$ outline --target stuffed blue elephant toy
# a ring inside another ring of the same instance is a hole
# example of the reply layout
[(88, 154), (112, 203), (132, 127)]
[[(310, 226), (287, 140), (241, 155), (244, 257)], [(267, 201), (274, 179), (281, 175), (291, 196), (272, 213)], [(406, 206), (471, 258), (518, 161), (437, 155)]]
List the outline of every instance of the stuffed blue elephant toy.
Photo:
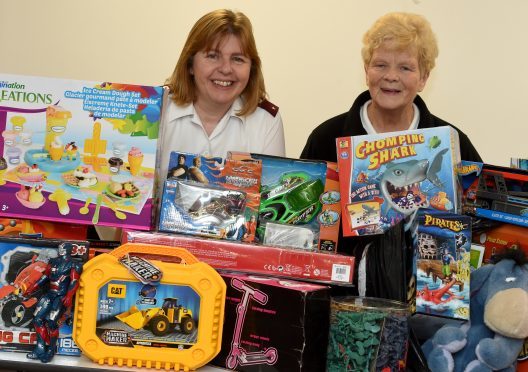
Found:
[(515, 252), (495, 263), (483, 266), (471, 273), (470, 282), (470, 320), (459, 327), (453, 326), (444, 326), (437, 331), (432, 338), (426, 341), (422, 347), (429, 366), (432, 372), (452, 372), (515, 371), (516, 359), (523, 345), (524, 340), (528, 335), (528, 266), (523, 255)]

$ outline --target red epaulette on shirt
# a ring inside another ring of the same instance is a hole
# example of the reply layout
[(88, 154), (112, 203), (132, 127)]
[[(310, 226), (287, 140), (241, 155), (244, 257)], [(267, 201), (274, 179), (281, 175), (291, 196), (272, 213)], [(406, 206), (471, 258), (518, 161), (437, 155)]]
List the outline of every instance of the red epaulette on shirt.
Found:
[(269, 113), (274, 117), (277, 115), (279, 108), (278, 106), (272, 103), (267, 100), (264, 100), (260, 102), (258, 106), (263, 109)]

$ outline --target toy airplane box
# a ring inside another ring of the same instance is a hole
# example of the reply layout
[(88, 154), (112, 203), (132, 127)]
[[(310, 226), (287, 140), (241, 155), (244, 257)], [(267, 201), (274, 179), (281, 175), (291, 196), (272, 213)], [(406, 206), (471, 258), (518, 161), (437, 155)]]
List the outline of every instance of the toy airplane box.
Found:
[(168, 173), (162, 197), (158, 229), (165, 232), (177, 232), (236, 241), (251, 242), (255, 241), (256, 235), (258, 211), (261, 197), (259, 192), (262, 166), (259, 160), (246, 161), (217, 158), (210, 158), (194, 154), (176, 152), (172, 152), (169, 162)]
[(227, 158), (236, 159), (257, 159), (262, 161), (261, 197), (257, 232), (258, 240), (266, 245), (314, 250), (321, 250), (335, 252), (337, 248), (337, 240), (341, 215), (338, 179), (335, 165), (322, 161), (300, 160), (259, 154), (238, 152), (230, 152)]
[(471, 237), (471, 216), (442, 212), (432, 209), (419, 209), (413, 221), (413, 239), (416, 255), (416, 313), (435, 315), (466, 320), (469, 319), (470, 295), (470, 273)]
[(349, 137), (343, 137), (336, 139), (343, 219), (343, 236), (353, 236), (383, 233), (419, 208), (429, 207), (442, 211), (457, 212), (460, 207), (460, 200), (458, 182), (455, 171), (460, 162), (458, 133), (449, 126), (407, 131)]
[(330, 313), (329, 287), (321, 285), (282, 279), (236, 274), (221, 274), (227, 286), (221, 353), (211, 363), (224, 368), (240, 371), (325, 371)]
[(528, 227), (528, 170), (490, 165), (476, 162), (462, 161), (461, 165), (458, 170), (461, 179), (463, 191), (463, 208), (466, 213), (476, 216), (517, 225), (521, 226)]
[(151, 229), (152, 201), (161, 107), (164, 91), (162, 87), (144, 86), (103, 82), (93, 82), (0, 74), (0, 216), (111, 226), (127, 226), (134, 229), (147, 230)]
[[(31, 352), (35, 346), (37, 336), (32, 323), (36, 307), (41, 296), (47, 292), (46, 287), (38, 288), (33, 288), (35, 283), (41, 278), (51, 258), (57, 257), (59, 244), (66, 242), (74, 244), (74, 249), (71, 254), (73, 260), (85, 262), (88, 254), (88, 242), (75, 240), (39, 239), (29, 239), (10, 237), (0, 237), (0, 350), (5, 351)], [(60, 319), (59, 338), (57, 342), (57, 354), (80, 356), (80, 351), (72, 337), (73, 312), (71, 308), (62, 313)]]

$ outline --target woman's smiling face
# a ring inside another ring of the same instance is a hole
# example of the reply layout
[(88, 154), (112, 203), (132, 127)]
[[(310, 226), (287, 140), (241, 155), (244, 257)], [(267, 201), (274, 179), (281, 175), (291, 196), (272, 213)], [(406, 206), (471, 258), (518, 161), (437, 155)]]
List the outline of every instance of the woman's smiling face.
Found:
[(196, 85), (197, 95), (196, 103), (201, 106), (206, 107), (224, 107), (226, 111), (245, 89), (249, 80), (251, 68), (251, 60), (243, 53), (238, 36), (233, 35), (227, 35), (226, 37), (217, 41), (213, 50), (204, 50), (195, 54), (191, 70)]
[(384, 42), (381, 46), (374, 51), (369, 64), (365, 67), (367, 83), (374, 107), (379, 110), (401, 110), (411, 107), (414, 99), (418, 92), (422, 91), (427, 81), (428, 76), (423, 76), (420, 70), (419, 63), (416, 51), (412, 48), (402, 50), (393, 47), (390, 42)]

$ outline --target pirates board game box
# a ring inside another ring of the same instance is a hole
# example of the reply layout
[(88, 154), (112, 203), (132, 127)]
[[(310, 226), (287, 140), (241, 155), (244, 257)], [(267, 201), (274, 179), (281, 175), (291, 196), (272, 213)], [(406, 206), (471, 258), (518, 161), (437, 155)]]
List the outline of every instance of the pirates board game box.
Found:
[[(67, 260), (71, 260), (81, 266), (87, 259), (89, 245), (87, 241), (77, 240), (42, 239), (31, 239), (11, 237), (0, 237), (0, 351), (32, 352), (37, 342), (37, 335), (35, 327), (35, 317), (46, 310), (44, 304), (39, 312), (36, 311), (40, 299), (49, 293), (50, 277), (46, 280), (50, 266), (57, 264), (56, 258), (60, 255), (61, 244), (69, 245)], [(80, 351), (72, 337), (73, 308), (61, 308), (58, 319), (59, 333), (56, 345), (56, 354), (80, 356)]]
[(442, 212), (432, 209), (419, 209), (413, 221), (413, 239), (416, 255), (416, 266), (414, 270), (416, 274), (416, 313), (441, 316), (465, 320), (469, 319), (470, 293), (470, 285), (471, 231), (471, 216)]
[(449, 126), (406, 131), (349, 137), (341, 137), (336, 139), (344, 236), (353, 236), (383, 233), (419, 208), (432, 208), (442, 211), (456, 213), (460, 207), (460, 192), (459, 183), (455, 171), (460, 162), (460, 157), (458, 133)]
[(153, 190), (161, 108), (164, 92), (163, 87), (131, 85), (107, 82), (92, 82), (61, 79), (0, 74), (0, 217), (11, 217), (110, 226), (125, 226), (141, 230), (148, 230), (152, 227)]

